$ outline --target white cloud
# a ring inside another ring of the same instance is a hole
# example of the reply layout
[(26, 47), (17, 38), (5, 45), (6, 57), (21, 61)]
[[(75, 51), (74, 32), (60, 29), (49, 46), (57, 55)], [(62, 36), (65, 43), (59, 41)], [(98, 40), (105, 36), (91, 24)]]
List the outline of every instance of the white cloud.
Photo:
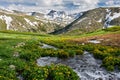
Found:
[(78, 9), (76, 9), (72, 12), (77, 12), (84, 11), (98, 7), (98, 4), (99, 0), (70, 0), (75, 4), (73, 5), (78, 5)]
[(57, 5), (62, 4), (62, 0), (49, 0), (45, 1), (45, 0), (43, 1), (48, 5), (52, 5), (56, 4)]
[(0, 0), (0, 1), (11, 2), (23, 2), (27, 0)]
[[(41, 0), (36, 3), (40, 5), (37, 6), (43, 6), (50, 9), (51, 7), (51, 9), (55, 9), (60, 10), (58, 9), (62, 10), (65, 10), (69, 12), (78, 12), (86, 10), (95, 8), (96, 6), (97, 8), (97, 2), (98, 4), (99, 0), (50, 0), (44, 1), (46, 0)], [(72, 7), (69, 6), (69, 7), (65, 5), (69, 5), (67, 4), (72, 3), (74, 4), (70, 6)], [(55, 6), (56, 5), (58, 6)], [(73, 8), (74, 7), (76, 8)]]
[(120, 0), (108, 0), (110, 1), (106, 1), (105, 3), (107, 6), (111, 6), (120, 7)]
[[(91, 9), (98, 7), (98, 3), (99, 3), (101, 2), (107, 4), (105, 5), (110, 5), (114, 6), (114, 2), (118, 1), (120, 0), (0, 0), (0, 1), (9, 3), (10, 2), (6, 8), (17, 10), (28, 11), (37, 11), (49, 9), (62, 10), (64, 10), (70, 12), (78, 12)], [(29, 4), (30, 3), (37, 4), (35, 5), (29, 5), (29, 6), (25, 4)], [(16, 2), (20, 4), (19, 5), (15, 5)], [(0, 5), (0, 6), (4, 6), (5, 5)], [(24, 4), (22, 4), (23, 2)]]
[(114, 1), (112, 0), (108, 1), (107, 0), (106, 5), (114, 5)]

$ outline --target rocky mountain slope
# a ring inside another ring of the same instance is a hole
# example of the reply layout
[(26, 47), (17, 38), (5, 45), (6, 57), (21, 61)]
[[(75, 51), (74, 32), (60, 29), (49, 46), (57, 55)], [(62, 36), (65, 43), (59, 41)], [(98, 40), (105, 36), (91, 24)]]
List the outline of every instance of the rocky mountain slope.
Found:
[(68, 14), (64, 11), (58, 11), (52, 10), (47, 14), (46, 13), (45, 18), (50, 20), (55, 21), (60, 23), (69, 24), (83, 14), (81, 13)]
[(120, 7), (111, 7), (107, 8), (98, 8), (84, 12), (82, 13), (84, 14), (70, 24), (65, 27), (65, 28), (52, 32), (52, 34), (58, 34), (65, 33), (70, 34), (68, 33), (80, 34), (88, 32), (91, 32), (96, 30), (99, 29), (110, 27), (115, 25), (118, 26), (120, 25)]
[(61, 28), (65, 27), (64, 26), (60, 26), (60, 25), (54, 22), (51, 22), (47, 20), (43, 20), (39, 18), (33, 16), (27, 15), (25, 15), (27, 14), (22, 12), (16, 11), (9, 11), (0, 9), (0, 30), (10, 30), (22, 32), (34, 32), (45, 33), (49, 33)]
[(100, 29), (110, 27), (115, 25), (119, 26), (120, 24), (120, 8), (118, 7), (110, 7), (108, 8), (98, 8), (84, 12), (72, 14), (67, 14), (63, 11), (59, 11), (51, 10), (47, 13), (45, 14), (37, 12), (28, 12), (28, 13), (16, 11), (9, 11), (0, 9), (0, 30), (10, 30), (22, 32), (33, 32), (46, 33), (59, 34), (64, 33), (71, 34), (80, 34), (94, 31)]
[(25, 14), (32, 16), (33, 16), (44, 21), (48, 20), (49, 21), (52, 23), (55, 23), (60, 25), (61, 26), (65, 26), (69, 24), (75, 20), (80, 16), (83, 14), (81, 13), (75, 13), (69, 14), (64, 11), (63, 11), (49, 10), (44, 13), (40, 12), (29, 12)]

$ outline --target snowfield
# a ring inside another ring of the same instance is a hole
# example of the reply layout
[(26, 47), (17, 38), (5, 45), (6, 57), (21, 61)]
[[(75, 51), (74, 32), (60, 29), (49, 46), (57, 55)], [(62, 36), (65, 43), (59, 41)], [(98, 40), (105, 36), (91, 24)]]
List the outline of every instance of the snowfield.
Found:
[(1, 19), (5, 21), (7, 26), (7, 30), (9, 30), (11, 25), (12, 19), (11, 17), (5, 15), (1, 15), (0, 18)]
[(29, 19), (25, 18), (24, 19), (29, 25), (34, 26), (39, 24), (36, 22), (31, 22)]
[(107, 14), (106, 15), (105, 21), (106, 19), (106, 21), (104, 25), (107, 27), (112, 27), (112, 25), (110, 25), (110, 22), (115, 19), (120, 17), (120, 13), (114, 12), (112, 16), (111, 14), (112, 14), (111, 10), (106, 9)]

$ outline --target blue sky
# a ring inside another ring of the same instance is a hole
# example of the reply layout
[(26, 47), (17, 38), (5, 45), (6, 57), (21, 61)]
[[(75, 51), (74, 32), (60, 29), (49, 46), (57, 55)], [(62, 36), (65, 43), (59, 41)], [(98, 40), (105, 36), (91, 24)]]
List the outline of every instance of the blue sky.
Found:
[(13, 10), (28, 11), (26, 12), (31, 11), (45, 11), (49, 9), (60, 10), (64, 10), (68, 12), (79, 12), (95, 8), (103, 6), (120, 6), (120, 0), (0, 0), (0, 8), (3, 8)]

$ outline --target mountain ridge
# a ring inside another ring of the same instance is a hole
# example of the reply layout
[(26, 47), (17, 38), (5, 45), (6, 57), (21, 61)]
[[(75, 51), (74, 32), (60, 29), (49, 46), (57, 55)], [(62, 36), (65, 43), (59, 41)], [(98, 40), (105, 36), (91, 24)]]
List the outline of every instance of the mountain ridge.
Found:
[[(98, 29), (101, 29), (113, 26), (119, 26), (120, 24), (119, 25), (120, 19), (120, 7), (110, 7), (106, 8), (100, 7), (102, 8), (98, 8), (90, 10), (83, 12), (83, 15), (81, 16), (70, 24), (69, 24), (65, 27), (56, 31), (55, 31), (50, 34), (62, 34), (67, 33), (65, 34), (75, 32), (77, 33), (78, 32), (80, 34), (94, 31)], [(110, 10), (110, 12), (108, 13), (108, 10)], [(110, 13), (112, 14), (108, 15)], [(76, 29), (77, 31), (77, 32), (75, 31)]]
[(60, 28), (64, 27), (65, 26), (61, 26), (55, 22), (50, 22), (49, 20), (45, 20), (39, 19), (33, 16), (27, 15), (25, 14), (27, 13), (16, 11), (9, 11), (0, 9), (0, 30), (9, 30), (23, 32), (32, 32), (45, 33), (49, 33)]
[[(8, 11), (0, 9), (0, 30), (10, 30), (22, 32), (34, 32), (41, 33), (58, 34), (73, 34), (73, 33), (77, 34), (81, 34), (94, 31), (96, 30), (105, 28), (113, 26), (119, 26), (120, 24), (120, 7), (100, 7), (102, 8), (98, 8), (90, 10), (83, 12), (72, 14), (67, 14), (63, 11), (59, 11), (51, 10), (46, 14), (44, 14), (37, 12), (31, 12), (25, 13), (27, 12), (12, 11)], [(71, 19), (68, 19), (68, 17), (71, 17)], [(46, 19), (45, 17), (46, 15)]]

